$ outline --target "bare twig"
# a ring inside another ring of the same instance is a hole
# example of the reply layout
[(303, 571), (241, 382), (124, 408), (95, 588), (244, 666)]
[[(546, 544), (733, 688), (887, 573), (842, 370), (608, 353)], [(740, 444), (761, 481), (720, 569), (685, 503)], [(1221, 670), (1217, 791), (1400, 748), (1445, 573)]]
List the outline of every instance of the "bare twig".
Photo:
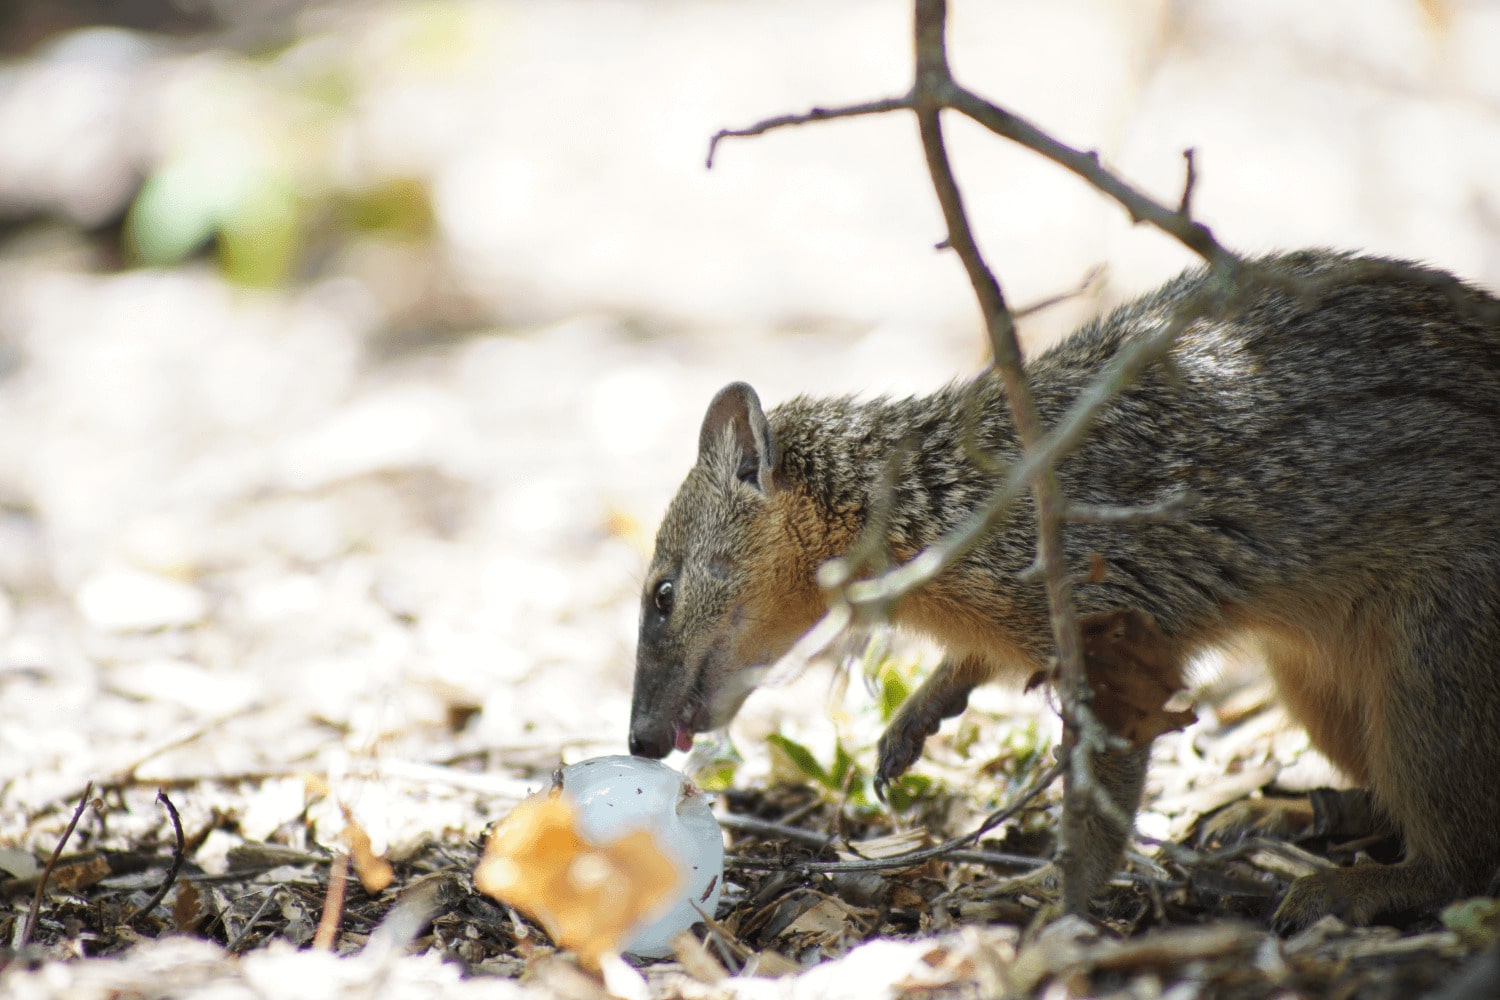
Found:
[(1106, 272), (1105, 266), (1101, 264), (1090, 269), (1072, 289), (1049, 296), (1012, 310), (1013, 319), (1018, 321), (1034, 315), (1088, 293), (1100, 282)]
[[(1065, 771), (1067, 761), (1059, 760), (1038, 776), (1031, 784), (1004, 807), (993, 812), (973, 831), (934, 846), (881, 858), (828, 862), (817, 861), (760, 863), (758, 859), (735, 859), (739, 867), (791, 869), (801, 872), (852, 872), (893, 870), (911, 867), (943, 857), (951, 857), (1021, 811)], [(983, 864), (1001, 860), (1005, 863), (1016, 863), (1011, 856), (992, 855), (988, 852), (977, 852), (984, 855)], [(1032, 859), (1019, 859), (1022, 864), (1029, 864)], [(970, 857), (954, 860), (976, 860)], [(800, 833), (797, 839), (807, 839)]]
[(917, 435), (909, 433), (899, 440), (883, 464), (860, 535), (846, 553), (839, 558), (840, 587), (853, 575), (867, 570), (883, 571), (889, 568), (890, 554), (887, 539), (898, 486), (909, 459), (918, 446)]
[(730, 830), (761, 836), (802, 843), (817, 848), (828, 847), (835, 839), (827, 834), (788, 824), (736, 814), (729, 813), (717, 816), (720, 825)]
[(450, 872), (442, 872), (425, 876), (401, 890), (396, 901), (370, 935), (362, 953), (368, 959), (381, 960), (400, 954), (414, 942), (424, 927), (430, 924), (434, 916), (463, 894), (459, 877)]
[[(1171, 208), (1151, 198), (1102, 165), (1098, 152), (1073, 149), (1018, 115), (996, 105), (955, 83), (944, 62), (940, 73), (930, 78), (922, 98), (936, 109), (955, 109), (998, 135), (1034, 151), (1076, 175), (1123, 207), (1134, 223), (1145, 223), (1171, 236), (1212, 265), (1234, 272), (1243, 264), (1239, 257), (1219, 243), (1208, 227), (1192, 219), (1190, 209), (1196, 175), (1189, 155), (1188, 179), (1178, 206)], [(815, 108), (806, 113), (769, 118), (743, 129), (722, 129), (711, 138), (707, 162), (711, 167), (718, 144), (723, 138), (757, 136), (776, 129), (829, 120), (916, 109), (918, 95), (915, 91), (909, 95), (831, 109)], [(947, 11), (927, 9), (936, 0), (917, 0), (919, 17), (940, 28)]]
[(119, 771), (101, 784), (101, 789), (119, 787), (136, 782), (139, 769), (154, 759), (198, 740), (225, 724), (258, 711), (265, 707), (263, 703), (258, 701), (247, 704), (208, 721), (160, 744)]
[(166, 809), (171, 819), (175, 838), (172, 862), (160, 886), (148, 901), (122, 921), (127, 924), (144, 914), (149, 912), (162, 902), (176, 879), (184, 860), (185, 840), (180, 818), (177, 810), (164, 791), (159, 791), (157, 799)]
[(1058, 422), (1032, 449), (1027, 450), (989, 500), (958, 528), (904, 564), (876, 578), (854, 582), (848, 585), (848, 600), (855, 605), (889, 602), (926, 584), (975, 547), (1007, 512), (1023, 492), (1031, 488), (1042, 472), (1055, 466), (1085, 439), (1098, 416), (1122, 389), (1133, 382), (1140, 372), (1163, 355), (1183, 329), (1217, 303), (1200, 297), (1182, 302), (1168, 323), (1132, 340), (1121, 349), (1093, 384), (1085, 390)]
[[(819, 849), (831, 847), (835, 839), (829, 835), (789, 824), (729, 813), (717, 816), (721, 826), (731, 830), (765, 838), (771, 838), (800, 843)], [(1023, 855), (1001, 852), (955, 849), (944, 854), (948, 860), (992, 865), (1006, 865), (1018, 867), (1039, 867), (1045, 864), (1043, 860)], [(758, 867), (762, 859), (734, 858), (733, 863), (741, 867)], [(783, 867), (783, 862), (777, 862), (775, 867)]]
[(1140, 506), (1089, 505), (1073, 503), (1068, 505), (1065, 516), (1068, 521), (1079, 523), (1122, 524), (1154, 523), (1163, 521), (1180, 519), (1192, 505), (1196, 498), (1190, 491), (1182, 491), (1156, 504)]
[[(943, 139), (940, 112), (952, 95), (960, 90), (953, 81), (946, 58), (946, 0), (917, 0), (915, 19), (916, 82), (913, 95), (923, 150), (948, 230), (948, 242), (962, 262), (981, 309), (1011, 417), (1025, 454), (1036, 450), (1045, 430), (1022, 363), (1022, 354), (1012, 318), (999, 285), (973, 238)], [(1042, 569), (1058, 664), (1058, 686), (1062, 699), (1066, 746), (1078, 741), (1067, 739), (1066, 728), (1086, 725), (1084, 710), (1088, 697), (1078, 619), (1063, 551), (1062, 526), (1066, 504), (1052, 463), (1039, 469), (1031, 488), (1037, 511), (1037, 559)], [(1066, 802), (1076, 797), (1076, 769), (1065, 778), (1065, 821), (1059, 831), (1058, 864), (1064, 875), (1064, 895), (1070, 912), (1083, 912), (1087, 906), (1086, 890), (1074, 887), (1079, 880), (1069, 877), (1073, 846)]]
[[(818, 570), (817, 581), (829, 608), (823, 617), (769, 668), (746, 671), (745, 683), (777, 686), (799, 676), (811, 660), (825, 651), (853, 625), (881, 616), (887, 610), (877, 602), (865, 602), (856, 607), (847, 600), (846, 589), (859, 572), (875, 569), (878, 575), (889, 571), (889, 554), (886, 544), (886, 530), (899, 477), (915, 445), (915, 440), (909, 437), (899, 442), (885, 462), (863, 530), (847, 552), (822, 564)], [(740, 688), (720, 695), (727, 699), (739, 696)]]
[(1178, 208), (1178, 215), (1188, 220), (1191, 216), (1192, 199), (1195, 189), (1197, 178), (1195, 166), (1195, 150), (1191, 147), (1184, 150), (1182, 154), (1185, 162), (1185, 176), (1184, 185)]
[[(720, 139), (836, 118), (910, 109), (917, 117), (923, 151), (948, 231), (939, 247), (953, 249), (964, 267), (979, 305), (1022, 454), (990, 499), (965, 522), (904, 564), (866, 579), (855, 578), (866, 562), (865, 553), (826, 564), (818, 580), (829, 597), (829, 611), (772, 671), (779, 676), (822, 651), (847, 624), (887, 610), (894, 601), (926, 584), (973, 549), (1025, 490), (1032, 495), (1036, 506), (1037, 572), (1044, 586), (1058, 662), (1057, 681), (1064, 723), (1065, 791), (1058, 855), (1067, 909), (1080, 913), (1087, 905), (1086, 888), (1074, 875), (1072, 829), (1092, 804), (1109, 820), (1129, 826), (1129, 820), (1093, 779), (1090, 759), (1111, 749), (1110, 736), (1091, 714), (1072, 579), (1065, 563), (1062, 532), (1065, 520), (1127, 522), (1175, 516), (1182, 501), (1169, 501), (1154, 508), (1124, 509), (1069, 506), (1055, 474), (1060, 461), (1082, 441), (1100, 411), (1146, 366), (1162, 358), (1178, 334), (1197, 318), (1226, 307), (1236, 296), (1244, 265), (1190, 214), (1196, 174), (1192, 150), (1185, 151), (1186, 175), (1182, 197), (1175, 209), (1154, 201), (1102, 166), (1098, 154), (1072, 149), (1018, 116), (966, 90), (953, 79), (946, 56), (946, 0), (914, 0), (915, 81), (908, 96), (769, 119), (745, 129), (720, 131), (710, 143), (709, 163)], [(1002, 291), (973, 237), (943, 139), (941, 111), (951, 109), (1059, 164), (1120, 204), (1134, 221), (1148, 223), (1179, 240), (1209, 263), (1217, 278), (1159, 327), (1130, 341), (1052, 429), (1044, 427), (1024, 369), (1014, 321)], [(967, 437), (964, 445), (979, 466), (999, 472), (1002, 465)]]
[(1146, 223), (1175, 238), (1185, 246), (1214, 266), (1237, 269), (1241, 262), (1238, 256), (1219, 244), (1208, 227), (1152, 199), (1103, 166), (1097, 152), (1075, 150), (1018, 116), (949, 81), (949, 106), (971, 118), (991, 131), (1036, 152), (1076, 175), (1123, 207), (1134, 223)]
[(796, 641), (790, 650), (768, 668), (747, 670), (747, 683), (752, 685), (760, 683), (776, 686), (799, 676), (808, 664), (842, 636), (845, 630), (854, 620), (852, 605), (844, 596), (844, 589), (848, 584), (848, 573), (842, 566), (842, 560), (831, 560), (821, 568), (838, 572), (819, 572), (819, 582), (829, 599), (830, 608), (819, 621)]
[(1044, 867), (1051, 862), (1046, 859), (1004, 852), (976, 850), (956, 850), (945, 856), (950, 860), (957, 862), (1036, 869)]
[(1118, 827), (1128, 830), (1133, 826), (1133, 817), (1122, 810), (1097, 782), (1093, 773), (1092, 760), (1095, 755), (1121, 750), (1128, 745), (1122, 738), (1112, 733), (1090, 714), (1090, 725), (1080, 726), (1078, 736), (1080, 744), (1088, 752), (1074, 755), (1069, 773), (1076, 783), (1080, 799), (1087, 799), (1103, 817)]
[(281, 886), (273, 886), (267, 890), (261, 903), (234, 938), (225, 946), (229, 954), (237, 954), (255, 925), (261, 917), (269, 908), (282, 890)]
[(910, 108), (910, 97), (879, 100), (856, 105), (833, 108), (816, 107), (805, 113), (769, 118), (743, 129), (722, 129), (711, 138), (706, 160), (706, 168), (712, 169), (718, 144), (723, 138), (757, 136), (780, 128), (818, 122), (886, 113)]
[[(146, 764), (158, 757), (200, 739), (222, 725), (264, 708), (264, 702), (254, 702), (219, 716), (163, 742), (106, 778), (88, 783), (103, 796), (127, 788), (149, 785), (180, 788), (195, 785), (206, 779), (231, 783), (283, 776), (277, 771), (256, 771), (227, 774), (221, 776), (201, 775), (160, 778), (140, 777), (137, 772)], [(77, 799), (79, 792), (69, 791), (50, 801), (36, 811), (35, 816), (46, 815)], [(298, 773), (287, 770), (288, 775)]]
[(70, 821), (55, 848), (44, 869), (34, 894), (24, 927), (17, 940), (16, 949), (24, 948), (29, 942), (38, 920), (42, 901), (44, 897), (48, 881), (91, 798), (93, 790), (93, 783), (89, 782), (80, 797)]
[(345, 893), (348, 879), (349, 857), (344, 851), (335, 852), (330, 868), (329, 880), (322, 913), (312, 944), (313, 949), (330, 951), (334, 948), (343, 914)]
[(1042, 480), (1085, 438), (1099, 412), (1147, 366), (1163, 358), (1172, 341), (1191, 321), (1225, 304), (1244, 265), (1240, 258), (1217, 242), (1210, 230), (1190, 217), (1191, 198), (1197, 178), (1188, 155), (1189, 175), (1177, 208), (1158, 203), (1101, 165), (1097, 153), (1080, 151), (1063, 144), (1024, 119), (968, 91), (954, 82), (946, 61), (944, 34), (946, 7), (944, 0), (916, 0), (914, 27), (918, 60), (915, 86), (907, 96), (766, 119), (747, 128), (721, 130), (710, 142), (710, 157), (722, 138), (759, 135), (777, 128), (848, 117), (911, 109), (923, 124), (923, 145), (950, 231), (939, 247), (953, 247), (965, 264), (991, 335), (997, 368), (1019, 358), (1012, 322), (998, 285), (987, 270), (972, 238), (942, 142), (939, 111), (948, 107), (1064, 167), (1122, 206), (1134, 221), (1152, 225), (1203, 257), (1223, 277), (1214, 295), (1184, 303), (1169, 324), (1126, 345), (1102, 375), (1044, 438), (1027, 440), (1037, 423), (1018, 411), (1018, 430), (1026, 453), (988, 503), (960, 527), (906, 563), (870, 580), (856, 580), (845, 565), (819, 581), (827, 591), (841, 591), (827, 616), (803, 638), (773, 671), (773, 678), (793, 673), (788, 661), (801, 665), (826, 647), (854, 615), (844, 601), (862, 609), (884, 606), (924, 585), (973, 549), (1024, 491), (1046, 490)]

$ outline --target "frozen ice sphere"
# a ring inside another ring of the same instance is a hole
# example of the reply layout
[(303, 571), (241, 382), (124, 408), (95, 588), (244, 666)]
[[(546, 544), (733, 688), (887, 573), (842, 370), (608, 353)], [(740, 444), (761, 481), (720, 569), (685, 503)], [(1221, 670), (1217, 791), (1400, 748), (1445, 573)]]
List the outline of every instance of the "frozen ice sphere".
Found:
[(710, 799), (693, 782), (660, 761), (623, 755), (592, 758), (563, 768), (562, 791), (576, 808), (578, 833), (595, 844), (606, 844), (639, 829), (650, 830), (660, 851), (672, 860), (683, 877), (668, 909), (653, 922), (636, 932), (623, 950), (639, 957), (655, 958), (672, 956), (671, 939), (701, 920), (697, 907), (712, 917), (719, 899), (723, 881), (723, 842), (720, 828), (710, 809)]

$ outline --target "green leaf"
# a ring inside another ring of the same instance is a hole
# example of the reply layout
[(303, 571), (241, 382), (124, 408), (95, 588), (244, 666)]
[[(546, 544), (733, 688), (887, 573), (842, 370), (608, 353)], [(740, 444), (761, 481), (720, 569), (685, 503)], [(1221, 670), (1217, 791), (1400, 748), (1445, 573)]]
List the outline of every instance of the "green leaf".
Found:
[(773, 773), (799, 775), (831, 791), (838, 791), (840, 786), (817, 761), (811, 751), (801, 744), (777, 732), (768, 736), (767, 741), (772, 753)]
[(1025, 774), (1038, 767), (1049, 749), (1049, 745), (1036, 721), (1032, 720), (1025, 725), (1011, 730), (1007, 743), (1010, 750), (1010, 764), (1015, 774)]
[(857, 774), (857, 769), (854, 761), (845, 748), (841, 740), (835, 740), (835, 756), (831, 767), (828, 772), (831, 779), (838, 790), (843, 790), (850, 781), (851, 773)]
[(881, 720), (888, 723), (909, 695), (911, 689), (905, 677), (888, 661), (879, 672), (879, 708)]
[(131, 207), (125, 226), (126, 241), (133, 257), (147, 266), (164, 266), (178, 263), (207, 244), (216, 231), (224, 208), (234, 196), (232, 188), (235, 181), (227, 176), (219, 163), (210, 157), (190, 156), (166, 164), (146, 181)]
[(731, 787), (739, 766), (743, 763), (743, 758), (727, 738), (719, 739), (712, 755), (700, 762), (695, 762), (693, 758), (697, 754), (698, 746), (694, 747), (694, 755), (689, 758), (690, 769), (688, 775), (700, 789), (709, 792), (721, 792)]
[(281, 284), (291, 276), (299, 256), (302, 236), (302, 207), (289, 182), (261, 159), (245, 148), (211, 148), (206, 146), (169, 161), (146, 181), (126, 217), (126, 240), (131, 256), (142, 265), (159, 267), (180, 263), (217, 236), (221, 266), (228, 277), (243, 284), (269, 286)]
[(299, 255), (302, 232), (300, 204), (290, 185), (270, 174), (258, 177), (241, 192), (241, 197), (227, 208), (223, 215), (220, 230), (220, 258), (222, 267), (229, 278), (242, 284), (264, 287), (273, 287), (285, 283), (293, 274)]
[(886, 791), (887, 801), (893, 810), (902, 811), (910, 809), (918, 800), (930, 792), (933, 786), (933, 780), (926, 775), (916, 774), (906, 774), (889, 786)]
[(340, 204), (340, 214), (348, 226), (365, 231), (377, 232), (401, 238), (417, 239), (430, 237), (436, 229), (435, 216), (427, 184), (415, 178), (399, 178), (349, 193)]
[(1441, 919), (1444, 926), (1458, 934), (1469, 946), (1476, 949), (1487, 948), (1500, 939), (1500, 898), (1477, 897), (1453, 903), (1442, 910)]
[(962, 759), (968, 759), (973, 748), (981, 734), (981, 729), (978, 723), (971, 718), (962, 719), (954, 734), (953, 745), (956, 754)]

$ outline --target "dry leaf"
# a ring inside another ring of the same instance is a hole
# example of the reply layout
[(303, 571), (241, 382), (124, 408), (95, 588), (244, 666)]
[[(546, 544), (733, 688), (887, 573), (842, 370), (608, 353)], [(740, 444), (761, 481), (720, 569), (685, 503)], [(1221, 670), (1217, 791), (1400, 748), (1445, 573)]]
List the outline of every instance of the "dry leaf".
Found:
[[(1093, 692), (1092, 712), (1109, 731), (1129, 741), (1134, 748), (1144, 747), (1162, 733), (1178, 730), (1197, 720), (1192, 710), (1166, 710), (1166, 703), (1184, 687), (1184, 668), (1176, 646), (1163, 636), (1150, 615), (1135, 608), (1090, 615), (1081, 620), (1086, 677)], [(1036, 673), (1027, 681), (1027, 690), (1043, 681), (1055, 681), (1056, 667), (1049, 671)]]
[(1166, 703), (1184, 687), (1184, 670), (1181, 656), (1173, 644), (1163, 636), (1151, 616), (1134, 608), (1086, 618), (1083, 626), (1085, 666), (1094, 695), (1094, 711), (1106, 726), (1138, 747), (1146, 746), (1158, 735), (1183, 728), (1197, 720), (1193, 710), (1166, 710)]
[(728, 978), (729, 973), (722, 964), (710, 951), (706, 943), (700, 940), (691, 933), (684, 931), (673, 942), (675, 954), (685, 973), (702, 983), (717, 984)]
[(623, 539), (639, 552), (650, 555), (652, 538), (643, 528), (639, 521), (629, 512), (618, 509), (612, 509), (605, 516), (605, 530), (611, 535)]
[(345, 834), (355, 872), (366, 892), (372, 895), (378, 894), (390, 885), (394, 878), (393, 867), (386, 859), (373, 851), (370, 837), (346, 809), (345, 814), (346, 823)]
[(1107, 562), (1100, 553), (1093, 551), (1088, 553), (1089, 570), (1085, 579), (1087, 583), (1094, 584), (1102, 583), (1106, 579), (1108, 572)]
[(802, 966), (776, 951), (768, 949), (751, 954), (746, 960), (738, 976), (745, 978), (757, 978), (774, 979), (796, 975), (802, 971)]
[(1234, 959), (1251, 953), (1265, 940), (1263, 935), (1252, 928), (1236, 924), (1211, 924), (1203, 926), (1154, 930), (1142, 936), (1123, 941), (1102, 942), (1091, 950), (1087, 963), (1097, 969), (1126, 970), (1141, 968), (1176, 969), (1190, 962), (1218, 958)]
[(890, 904), (893, 908), (926, 909), (930, 903), (927, 898), (913, 889), (903, 884), (898, 883), (891, 889)]
[(796, 917), (779, 936), (783, 945), (794, 948), (798, 952), (807, 947), (817, 947), (825, 950), (841, 951), (850, 941), (859, 941), (876, 920), (874, 911), (856, 908), (835, 897), (824, 896)]
[(179, 932), (190, 933), (195, 929), (202, 918), (201, 896), (196, 886), (191, 881), (183, 881), (178, 883), (173, 899), (172, 910), (174, 925)]
[(930, 834), (924, 827), (877, 837), (848, 842), (847, 848), (836, 849), (840, 860), (877, 859), (895, 856), (925, 846), (931, 842)]
[(575, 951), (585, 966), (597, 970), (602, 956), (620, 950), (630, 932), (658, 912), (675, 893), (681, 876), (674, 865), (657, 847), (649, 831), (635, 831), (601, 847), (586, 841), (576, 829), (574, 808), (552, 791), (521, 802), (493, 832), (473, 879), (479, 890), (517, 908), (542, 925), (556, 945)]
[(103, 854), (90, 853), (62, 859), (53, 869), (48, 882), (49, 891), (77, 892), (92, 886), (113, 873), (109, 861)]

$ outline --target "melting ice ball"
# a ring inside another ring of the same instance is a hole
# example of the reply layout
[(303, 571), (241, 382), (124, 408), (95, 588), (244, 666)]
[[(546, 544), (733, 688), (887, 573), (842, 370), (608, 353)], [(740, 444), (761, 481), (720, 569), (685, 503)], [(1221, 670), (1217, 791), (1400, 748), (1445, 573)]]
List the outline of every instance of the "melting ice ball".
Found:
[(576, 808), (578, 833), (594, 843), (608, 843), (637, 830), (650, 830), (660, 851), (676, 865), (682, 877), (670, 907), (662, 916), (634, 934), (624, 951), (640, 957), (655, 958), (672, 956), (671, 939), (701, 920), (699, 909), (711, 916), (715, 913), (723, 882), (723, 842), (720, 828), (710, 809), (709, 798), (691, 780), (659, 761), (624, 755), (593, 758), (562, 769), (562, 790)]

